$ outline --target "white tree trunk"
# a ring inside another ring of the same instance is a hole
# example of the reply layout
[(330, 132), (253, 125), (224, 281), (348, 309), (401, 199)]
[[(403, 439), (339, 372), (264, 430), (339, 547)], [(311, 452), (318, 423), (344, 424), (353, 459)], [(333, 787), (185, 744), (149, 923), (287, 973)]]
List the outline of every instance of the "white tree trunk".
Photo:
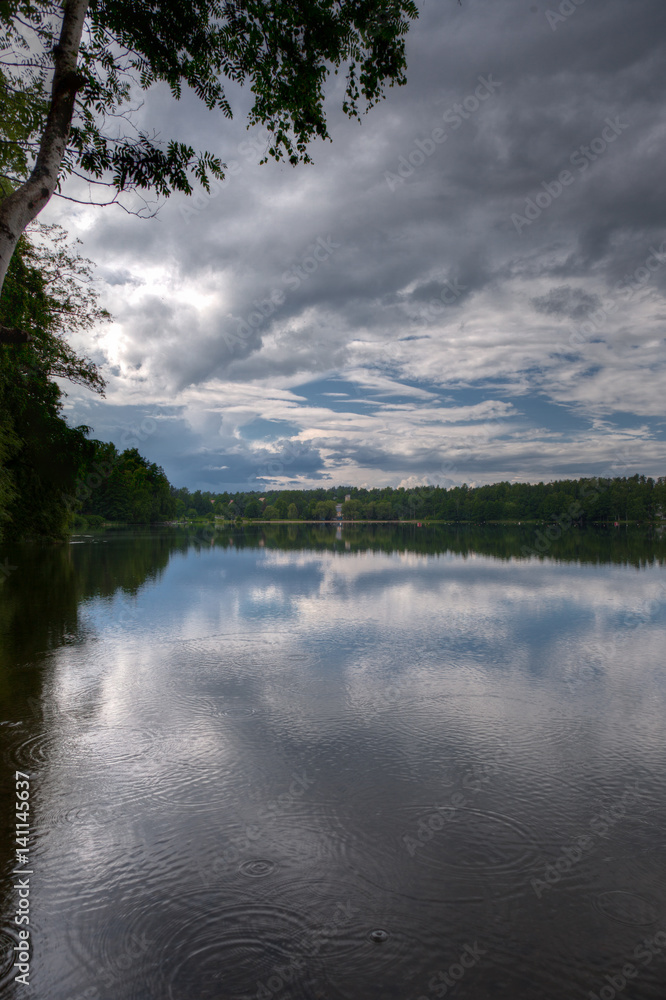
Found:
[(39, 150), (34, 168), (29, 178), (0, 204), (0, 292), (3, 285), (9, 263), (18, 241), (27, 226), (47, 204), (55, 190), (68, 140), (77, 92), (83, 82), (76, 71), (83, 27), (90, 0), (65, 0), (63, 7), (63, 21), (58, 45), (54, 51), (54, 74), (49, 108)]

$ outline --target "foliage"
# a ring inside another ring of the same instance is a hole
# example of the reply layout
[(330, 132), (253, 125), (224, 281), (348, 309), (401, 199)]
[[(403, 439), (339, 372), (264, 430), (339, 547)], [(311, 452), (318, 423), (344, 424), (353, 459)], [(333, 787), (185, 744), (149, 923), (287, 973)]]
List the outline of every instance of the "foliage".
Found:
[(110, 320), (110, 314), (98, 305), (98, 294), (93, 282), (92, 262), (77, 255), (76, 246), (82, 242), (77, 239), (71, 247), (66, 244), (67, 234), (61, 226), (36, 223), (31, 228), (30, 238), (22, 237), (9, 269), (2, 291), (2, 323), (9, 327), (20, 327), (32, 335), (32, 343), (13, 349), (14, 360), (22, 371), (33, 374), (37, 369), (48, 378), (60, 377), (104, 395), (105, 382), (92, 360), (77, 355), (64, 338), (89, 331), (96, 325)]
[(232, 509), (248, 519), (336, 520), (336, 505), (341, 504), (343, 520), (389, 521), (426, 519), (459, 522), (474, 522), (534, 520), (551, 522), (566, 516), (582, 521), (647, 521), (666, 516), (666, 477), (654, 479), (636, 475), (628, 478), (569, 480), (534, 484), (505, 482), (473, 488), (466, 485), (450, 488), (426, 486), (413, 489), (391, 488), (368, 489), (344, 486), (329, 489), (264, 491), (265, 503), (259, 503), (259, 493), (249, 492), (216, 494), (198, 491), (192, 495), (185, 489), (174, 490), (173, 495), (185, 505), (204, 513), (213, 505), (215, 510), (220, 500), (224, 509)]
[[(195, 179), (208, 188), (211, 177), (224, 177), (224, 166), (216, 155), (131, 127), (131, 110), (138, 93), (159, 82), (166, 83), (178, 100), (185, 85), (210, 109), (232, 118), (232, 109), (225, 87), (228, 82), (249, 86), (255, 99), (249, 112), (249, 125), (263, 124), (274, 136), (268, 155), (294, 163), (310, 161), (306, 146), (315, 137), (330, 138), (324, 108), (324, 88), (329, 75), (345, 68), (344, 112), (354, 118), (381, 100), (386, 85), (405, 84), (404, 36), (418, 11), (413, 0), (272, 0), (153, 0), (139, 5), (132, 0), (90, 0), (78, 63), (78, 92), (64, 165), (66, 171), (109, 184), (114, 191), (152, 190), (165, 197), (175, 190), (190, 193)], [(5, 0), (0, 5), (0, 96), (4, 97), (0, 168), (15, 184), (26, 177), (38, 148), (47, 110), (46, 87), (53, 73), (63, 9), (61, 3)]]
[(82, 472), (75, 498), (81, 502), (83, 516), (98, 516), (108, 521), (135, 523), (150, 523), (168, 520), (175, 515), (176, 505), (168, 480), (162, 468), (142, 457), (136, 448), (127, 449), (120, 454), (113, 444), (96, 441), (91, 442), (94, 452)]
[(19, 347), (0, 346), (0, 528), (4, 520), (6, 534), (13, 538), (30, 536), (65, 537), (71, 512), (66, 500), (91, 450), (84, 427), (70, 428), (62, 416), (62, 391), (53, 379), (58, 376), (102, 394), (105, 384), (93, 361), (78, 356), (64, 339), (64, 334), (87, 329), (107, 315), (97, 307), (97, 297), (91, 282), (90, 265), (65, 246), (62, 232), (54, 227), (38, 227), (39, 244), (23, 236), (13, 257), (0, 298), (0, 324), (20, 326), (32, 334), (32, 341)]
[[(3, 110), (3, 121), (0, 142), (0, 194), (8, 193), (14, 183), (28, 174), (36, 139), (46, 114), (47, 105), (43, 91), (43, 80), (32, 80), (26, 76), (21, 82), (0, 69), (0, 105)], [(0, 13), (0, 25), (3, 19)]]
[(14, 432), (13, 427), (9, 420), (0, 422), (0, 538), (2, 538), (3, 524), (11, 519), (10, 509), (17, 496), (14, 478), (7, 467), (8, 460), (18, 450), (20, 443)]

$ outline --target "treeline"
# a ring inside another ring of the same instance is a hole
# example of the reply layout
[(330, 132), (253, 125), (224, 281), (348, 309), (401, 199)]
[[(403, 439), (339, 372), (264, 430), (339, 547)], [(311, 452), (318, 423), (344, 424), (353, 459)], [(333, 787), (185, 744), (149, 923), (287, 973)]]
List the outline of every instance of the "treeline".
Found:
[(654, 521), (666, 514), (666, 477), (655, 479), (639, 475), (629, 478), (564, 480), (543, 484), (512, 484), (508, 482), (474, 488), (465, 485), (448, 489), (439, 487), (365, 489), (346, 486), (327, 489), (224, 493), (171, 488), (163, 469), (147, 461), (135, 448), (119, 453), (113, 445), (93, 441), (94, 453), (76, 490), (76, 502), (81, 511), (78, 522), (93, 525), (107, 521), (138, 523), (204, 519), (271, 521), (336, 521), (340, 512), (344, 521), (436, 520), (458, 523), (466, 522), (539, 521), (562, 524), (617, 521)]
[(94, 450), (84, 469), (83, 474), (77, 486), (72, 506), (81, 510), (75, 517), (75, 524), (83, 522), (92, 525), (106, 521), (133, 523), (151, 523), (172, 520), (176, 511), (176, 502), (172, 488), (162, 468), (144, 458), (136, 448), (127, 449), (120, 453), (113, 444), (95, 440), (91, 443)]
[(176, 518), (218, 517), (260, 520), (336, 520), (339, 505), (343, 519), (357, 521), (438, 520), (456, 522), (477, 522), (535, 520), (549, 522), (563, 519), (571, 521), (652, 521), (666, 515), (666, 477), (653, 478), (637, 475), (631, 477), (567, 480), (534, 484), (504, 482), (480, 487), (463, 486), (450, 488), (426, 486), (408, 490), (401, 488), (367, 489), (345, 486), (328, 489), (219, 493), (174, 489)]

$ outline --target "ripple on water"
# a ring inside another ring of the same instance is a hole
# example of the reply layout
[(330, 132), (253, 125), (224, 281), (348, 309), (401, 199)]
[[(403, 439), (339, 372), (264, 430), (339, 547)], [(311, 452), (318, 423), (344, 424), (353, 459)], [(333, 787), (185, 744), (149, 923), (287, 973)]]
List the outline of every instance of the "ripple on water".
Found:
[(319, 801), (311, 804), (300, 803), (271, 816), (270, 821), (259, 827), (262, 843), (270, 846), (270, 855), (279, 859), (281, 869), (292, 879), (301, 874), (317, 874), (318, 870), (344, 869), (344, 849), (343, 844), (345, 832), (336, 803), (332, 801)]
[[(63, 913), (84, 915), (94, 908), (109, 905), (109, 901), (119, 886), (131, 887), (136, 879), (136, 873), (145, 871), (143, 844), (131, 840), (131, 835), (115, 829), (107, 831), (105, 840), (94, 840), (85, 829), (78, 835), (71, 835), (54, 846), (53, 853), (57, 853), (59, 865), (44, 865), (40, 877), (40, 885), (43, 891), (40, 900), (40, 911), (59, 919)], [(63, 878), (62, 871), (77, 872), (70, 877)]]
[(97, 803), (90, 802), (85, 805), (80, 805), (59, 809), (53, 809), (47, 808), (42, 812), (41, 823), (42, 828), (55, 829), (61, 826), (92, 827), (108, 828), (111, 824), (117, 821), (120, 811), (119, 803), (106, 801)]
[(18, 766), (36, 770), (52, 760), (57, 760), (61, 765), (73, 767), (81, 766), (87, 769), (99, 762), (107, 768), (120, 768), (142, 759), (152, 751), (158, 737), (156, 731), (121, 725), (120, 726), (98, 727), (88, 732), (71, 732), (62, 728), (54, 728), (17, 743), (10, 752), (13, 762)]
[[(526, 873), (538, 862), (541, 852), (531, 831), (523, 824), (509, 815), (472, 808), (464, 807), (459, 810), (459, 816), (449, 821), (451, 825), (456, 825), (455, 835), (448, 840), (446, 850), (437, 849), (433, 832), (433, 851), (429, 850), (428, 843), (424, 844), (423, 863), (429, 867), (446, 868), (459, 874), (480, 875), (510, 875)], [(446, 820), (441, 827), (442, 833), (446, 834)]]
[[(398, 982), (406, 984), (399, 996), (411, 996), (411, 981), (417, 976), (427, 974), (430, 959), (427, 948), (423, 948), (422, 927), (415, 926), (414, 913), (386, 893), (358, 880), (352, 873), (320, 866), (316, 873), (278, 872), (275, 878), (257, 883), (258, 898), (264, 903), (279, 901), (285, 907), (298, 910), (305, 919), (307, 930), (299, 942), (305, 954), (319, 958), (324, 986), (323, 996), (356, 998), (362, 996), (382, 996), (385, 990), (391, 991)], [(439, 906), (437, 913), (438, 928), (441, 936), (443, 923), (453, 924), (454, 910)]]
[[(210, 726), (208, 721), (196, 719), (188, 728), (164, 738), (161, 743), (159, 759), (155, 761), (153, 770), (142, 775), (151, 803), (160, 806), (209, 812), (221, 809), (228, 812), (228, 804), (243, 794), (248, 784), (248, 758), (237, 752), (229, 754), (229, 740), (226, 734)], [(258, 782), (264, 781), (270, 786), (269, 763), (252, 754), (252, 774)]]
[(594, 900), (595, 907), (604, 915), (612, 919), (623, 923), (635, 925), (648, 925), (654, 923), (659, 919), (661, 908), (657, 901), (648, 897), (631, 891), (619, 890), (611, 890), (599, 894)]
[(341, 847), (348, 865), (359, 877), (378, 887), (425, 901), (475, 901), (489, 879), (509, 884), (533, 870), (542, 858), (542, 852), (532, 831), (516, 818), (499, 812), (465, 805), (453, 806), (448, 795), (439, 803), (396, 804), (400, 797), (369, 789), (351, 797), (340, 809), (340, 822), (344, 831), (341, 837)]
[(19, 938), (15, 930), (5, 927), (0, 927), (0, 990), (4, 990), (11, 983), (14, 978), (14, 972), (13, 967), (15, 959), (15, 953), (14, 948), (19, 942)]
[(211, 907), (209, 901), (199, 908), (193, 906), (183, 918), (170, 921), (156, 957), (162, 971), (164, 990), (159, 994), (172, 1000), (218, 1000), (222, 997), (255, 999), (261, 983), (270, 994), (286, 989), (291, 1000), (309, 1000), (322, 995), (323, 975), (320, 959), (304, 946), (309, 930), (307, 918), (298, 911), (276, 903), (251, 902), (241, 905)]
[(409, 739), (421, 737), (431, 741), (434, 734), (449, 733), (456, 729), (467, 742), (485, 743), (491, 735), (495, 741), (511, 749), (512, 753), (537, 753), (541, 757), (548, 748), (571, 745), (587, 731), (584, 718), (563, 712), (559, 715), (550, 705), (546, 710), (535, 701), (511, 698), (511, 710), (520, 713), (507, 716), (506, 698), (496, 695), (452, 690), (445, 693), (430, 693), (428, 697), (388, 706), (384, 715), (387, 725)]
[(58, 734), (51, 732), (35, 734), (27, 739), (18, 741), (8, 748), (6, 755), (9, 763), (21, 769), (26, 769), (30, 772), (40, 769), (61, 750), (62, 738)]
[(276, 869), (276, 863), (268, 859), (248, 859), (239, 865), (239, 872), (246, 877), (251, 878), (264, 878), (272, 874)]
[(176, 673), (180, 672), (184, 662), (196, 673), (200, 680), (207, 674), (212, 678), (218, 679), (233, 675), (235, 668), (249, 666), (268, 659), (276, 655), (278, 643), (255, 636), (223, 635), (184, 639), (176, 641), (165, 657), (170, 666), (177, 668)]
[(217, 722), (224, 718), (239, 718), (243, 719), (255, 716), (258, 720), (259, 714), (256, 708), (247, 704), (247, 700), (237, 696), (231, 696), (221, 691), (217, 693), (203, 693), (199, 687), (195, 691), (183, 690), (176, 685), (173, 690), (173, 704), (186, 712), (188, 719), (192, 719), (192, 724), (200, 726), (208, 721)]
[[(279, 863), (279, 888), (284, 892), (291, 886), (301, 890), (304, 900), (308, 898), (313, 886), (332, 878), (341, 883), (351, 878), (358, 887), (360, 878), (365, 886), (399, 893), (408, 897), (447, 903), (478, 902), (480, 894), (468, 885), (461, 886), (460, 879), (454, 891), (450, 870), (439, 881), (420, 856), (411, 857), (401, 838), (401, 832), (409, 829), (413, 817), (399, 819), (400, 825), (390, 833), (384, 826), (364, 828), (363, 821), (352, 807), (320, 802), (308, 811), (293, 810), (274, 817), (261, 839), (262, 850)], [(382, 926), (375, 916), (368, 927)], [(367, 933), (367, 925), (361, 936)]]
[(73, 970), (68, 976), (69, 995), (73, 997), (118, 995), (127, 1000), (142, 1000), (147, 996), (162, 995), (156, 992), (158, 973), (154, 965), (154, 950), (157, 940), (153, 919), (152, 906), (144, 899), (139, 902), (129, 887), (120, 892), (98, 885), (94, 895), (79, 901), (72, 899), (67, 906), (59, 905), (53, 915), (69, 914), (65, 929), (65, 948), (59, 951), (59, 958)]

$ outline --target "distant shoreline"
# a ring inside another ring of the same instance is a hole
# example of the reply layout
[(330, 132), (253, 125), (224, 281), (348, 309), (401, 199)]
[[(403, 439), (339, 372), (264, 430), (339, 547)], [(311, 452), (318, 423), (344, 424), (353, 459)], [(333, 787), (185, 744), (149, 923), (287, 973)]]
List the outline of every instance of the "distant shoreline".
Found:
[[(305, 524), (325, 526), (360, 525), (382, 524), (427, 526), (436, 525), (472, 525), (476, 526), (487, 525), (510, 526), (554, 525), (558, 522), (541, 519), (501, 520), (485, 520), (481, 521), (467, 520), (452, 521), (432, 518), (379, 520), (371, 519), (338, 519), (332, 520), (310, 519), (248, 519), (244, 518), (212, 521), (205, 518), (158, 522), (117, 522), (109, 521), (95, 527), (99, 529), (111, 527), (138, 527), (142, 526), (165, 527), (175, 527), (191, 525), (208, 525), (221, 528), (228, 528), (238, 526), (283, 524), (294, 525)], [(571, 525), (578, 528), (593, 525), (603, 525), (611, 527), (629, 525), (657, 525), (666, 526), (666, 519), (629, 520), (621, 519), (617, 521), (587, 519), (583, 522)], [(96, 530), (91, 526), (80, 530)], [(79, 533), (75, 530), (71, 533)]]

